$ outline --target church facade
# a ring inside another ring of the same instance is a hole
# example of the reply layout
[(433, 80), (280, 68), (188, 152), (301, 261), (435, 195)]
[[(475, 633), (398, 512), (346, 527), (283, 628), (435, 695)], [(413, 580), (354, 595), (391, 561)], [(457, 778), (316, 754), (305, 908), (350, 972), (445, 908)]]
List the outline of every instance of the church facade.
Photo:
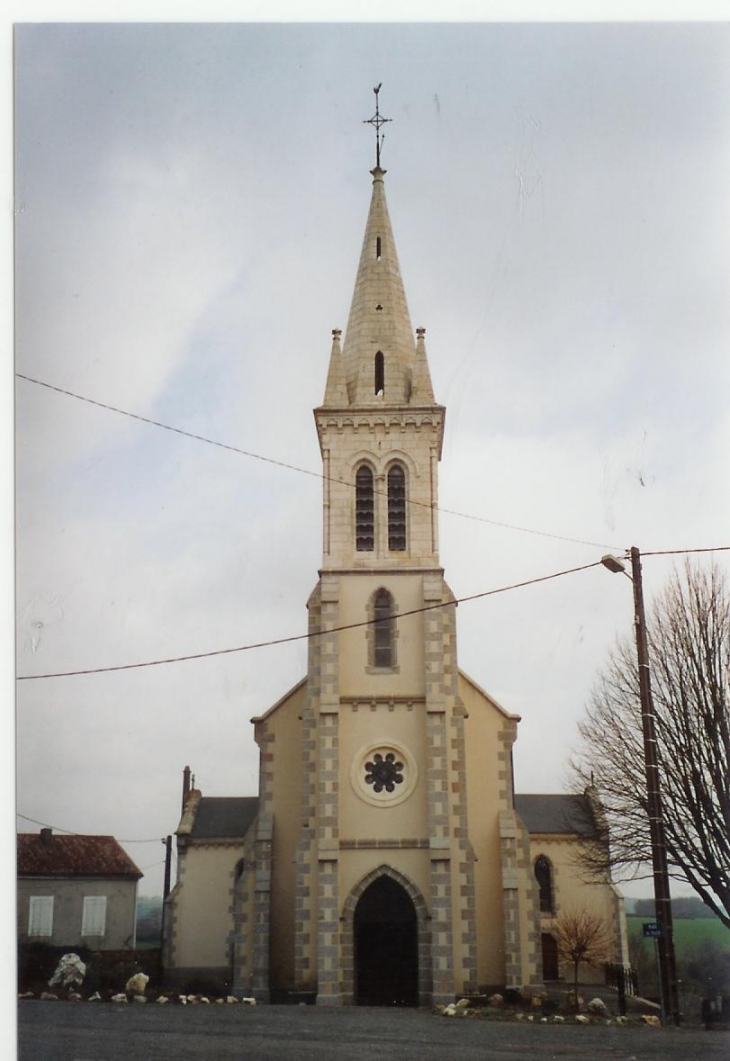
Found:
[(588, 909), (606, 921), (614, 944), (607, 960), (627, 962), (622, 903), (610, 881), (583, 883), (576, 856), (582, 844), (598, 842), (592, 796), (514, 796), (511, 755), (519, 721), (458, 668), (455, 604), (438, 557), (438, 472), (446, 410), (434, 400), (423, 329), (412, 329), (385, 197), (384, 172), (378, 163), (345, 339), (334, 330), (323, 402), (314, 412), (323, 466), (323, 552), (319, 579), (308, 601), (309, 655), (307, 676), (253, 723), (260, 757), (259, 798), (206, 798), (186, 780), (178, 842), (178, 882), (166, 901), (164, 963), (171, 980), (206, 971), (230, 981), (233, 992), (267, 1000), (316, 999), (317, 1004), (436, 1004), (505, 987), (538, 989), (561, 973), (554, 946), (556, 918), (567, 909)]

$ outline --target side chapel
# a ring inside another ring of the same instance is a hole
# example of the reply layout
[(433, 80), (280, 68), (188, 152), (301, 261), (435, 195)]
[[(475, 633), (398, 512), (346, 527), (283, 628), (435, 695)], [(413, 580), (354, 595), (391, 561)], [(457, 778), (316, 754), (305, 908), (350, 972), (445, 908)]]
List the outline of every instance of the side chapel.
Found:
[(504, 988), (537, 989), (561, 975), (554, 928), (560, 911), (588, 909), (605, 919), (615, 945), (607, 960), (628, 961), (622, 900), (611, 882), (583, 882), (575, 855), (582, 844), (597, 842), (599, 809), (590, 791), (583, 795), (514, 795), (511, 755), (519, 721), (457, 666), (456, 606), (439, 561), (437, 491), (446, 410), (434, 399), (423, 328), (412, 329), (390, 221), (378, 146), (369, 211), (344, 343), (334, 329), (323, 403), (314, 412), (323, 463), (323, 553), (319, 579), (307, 603), (310, 638), (307, 676), (253, 723), (260, 756), (259, 797), (204, 797), (184, 774), (182, 817), (177, 831), (178, 879), (165, 904), (164, 964), (169, 981), (183, 984), (193, 976), (220, 977), (234, 993), (268, 1001), (309, 1000), (321, 1004), (430, 1005)]

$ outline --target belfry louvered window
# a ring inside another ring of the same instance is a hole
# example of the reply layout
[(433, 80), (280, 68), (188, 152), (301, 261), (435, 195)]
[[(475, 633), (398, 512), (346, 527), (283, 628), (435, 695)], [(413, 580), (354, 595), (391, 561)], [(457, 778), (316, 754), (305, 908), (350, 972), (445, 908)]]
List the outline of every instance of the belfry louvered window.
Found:
[(374, 621), (373, 661), (374, 667), (393, 667), (395, 662), (394, 655), (394, 636), (393, 599), (390, 593), (384, 589), (379, 589), (375, 595), (373, 607)]
[(406, 479), (404, 470), (400, 465), (396, 464), (390, 468), (387, 478), (388, 526), (388, 547), (390, 551), (405, 551), (407, 546), (406, 523)]
[(374, 551), (374, 487), (372, 470), (366, 465), (361, 465), (358, 469), (356, 475), (356, 526), (355, 530), (357, 551)]

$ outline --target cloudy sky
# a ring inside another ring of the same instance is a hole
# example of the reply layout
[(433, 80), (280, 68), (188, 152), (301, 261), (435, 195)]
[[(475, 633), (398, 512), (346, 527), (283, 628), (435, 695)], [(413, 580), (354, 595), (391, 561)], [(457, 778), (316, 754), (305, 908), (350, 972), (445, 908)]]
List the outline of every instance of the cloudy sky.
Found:
[[(436, 398), (448, 407), (440, 492), (441, 514), (441, 558), (457, 598), (592, 562), (608, 551), (687, 549), (730, 544), (728, 491), (730, 276), (730, 29), (727, 24), (60, 24), (18, 25), (15, 40), (16, 372), (45, 384), (317, 474), (321, 466), (311, 409), (323, 398), (332, 327), (345, 327), (371, 190), (373, 86), (382, 80), (387, 194), (413, 326), (424, 326)], [(185, 437), (17, 378), (15, 390), (17, 485), (17, 673), (19, 677), (154, 661), (302, 634), (321, 555), (321, 485), (318, 478)], [(161, 891), (162, 837), (177, 828), (182, 768), (189, 763), (204, 795), (255, 794), (258, 756), (249, 719), (278, 699), (306, 671), (305, 643), (137, 669), (17, 682), (18, 827), (34, 832), (39, 821), (72, 831), (116, 834), (145, 873), (142, 893)], [(463, 605), (458, 610), (460, 664), (522, 722), (514, 756), (518, 791), (561, 791), (566, 783), (566, 762), (591, 686), (617, 634), (631, 632), (631, 586), (601, 568)], [(671, 569), (672, 559), (645, 558), (645, 586), (650, 599)]]

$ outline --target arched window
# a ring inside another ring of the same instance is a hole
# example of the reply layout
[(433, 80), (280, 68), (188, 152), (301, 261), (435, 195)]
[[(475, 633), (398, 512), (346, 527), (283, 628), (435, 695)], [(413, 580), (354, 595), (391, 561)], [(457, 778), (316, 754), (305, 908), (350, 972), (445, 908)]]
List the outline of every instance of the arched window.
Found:
[(387, 590), (380, 588), (375, 595), (373, 605), (374, 622), (373, 627), (373, 666), (378, 667), (393, 667), (395, 663), (395, 636), (394, 603), (391, 595)]
[(356, 526), (355, 531), (357, 551), (374, 551), (374, 496), (373, 473), (369, 466), (361, 465), (358, 469), (356, 475)]
[(384, 355), (382, 351), (378, 351), (375, 356), (374, 367), (374, 389), (376, 395), (383, 395), (385, 388)]
[(550, 862), (546, 856), (540, 855), (536, 860), (534, 866), (534, 874), (538, 884), (539, 890), (539, 904), (541, 913), (552, 913), (554, 908), (553, 895), (552, 866)]
[(376, 259), (380, 261), (382, 251), (381, 246), (381, 238), (379, 235), (376, 239)]
[(405, 551), (407, 546), (406, 523), (406, 479), (404, 470), (399, 464), (393, 464), (388, 472), (387, 479), (388, 524), (388, 547), (390, 551)]

